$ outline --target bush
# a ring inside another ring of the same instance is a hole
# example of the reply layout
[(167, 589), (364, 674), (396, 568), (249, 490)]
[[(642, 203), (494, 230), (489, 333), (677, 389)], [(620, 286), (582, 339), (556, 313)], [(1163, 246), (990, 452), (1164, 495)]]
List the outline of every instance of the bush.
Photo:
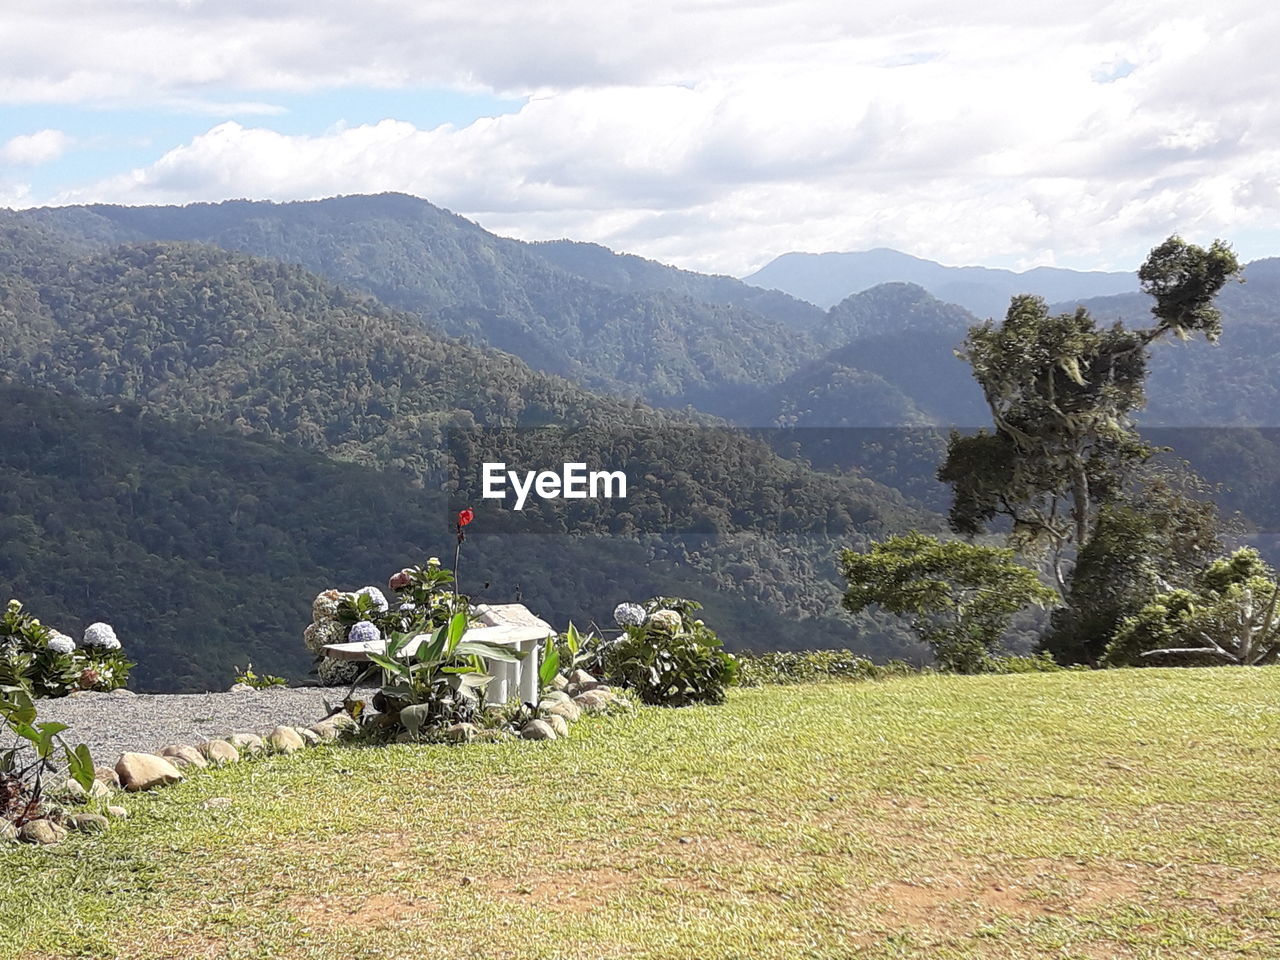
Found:
[(1068, 668), (1059, 664), (1047, 650), (1037, 654), (1028, 656), (1010, 655), (989, 657), (983, 672), (997, 674), (1016, 674), (1058, 672), (1069, 669), (1089, 669), (1082, 666)]
[(812, 651), (784, 651), (759, 654), (744, 654), (739, 656), (740, 668), (739, 681), (744, 686), (809, 683), (843, 680), (862, 680), (875, 678), (882, 669), (868, 659), (848, 650), (816, 650)]
[(413, 634), (430, 632), (448, 624), (455, 612), (470, 612), (467, 596), (454, 593), (454, 574), (433, 557), (423, 566), (405, 568), (390, 577), (388, 584), (391, 600), (378, 587), (368, 586), (354, 592), (324, 591), (313, 600), (313, 621), (303, 632), (304, 643), (316, 659), (316, 671), (322, 684), (338, 686), (349, 684), (356, 679), (361, 669), (358, 663), (326, 657), (324, 646), (351, 641), (386, 639), (396, 634)]
[[(38, 722), (35, 704), (29, 691), (26, 687), (0, 684), (0, 731), (17, 739), (16, 744), (0, 752), (0, 818), (18, 825), (41, 816), (42, 782), (44, 774), (56, 769), (53, 757), (56, 749), (61, 747), (69, 776), (85, 790), (89, 790), (94, 779), (94, 764), (88, 748), (82, 744), (72, 747), (59, 737), (67, 726), (53, 722)], [(26, 766), (18, 764), (24, 747), (34, 758), (26, 758)]]
[(643, 605), (623, 604), (614, 613), (623, 629), (621, 636), (602, 646), (601, 655), (605, 674), (611, 683), (634, 690), (643, 702), (657, 705), (680, 706), (698, 703), (722, 704), (727, 686), (735, 682), (739, 670), (736, 658), (721, 649), (722, 645), (715, 632), (692, 614), (701, 609), (701, 604), (681, 598), (655, 597)]
[(435, 733), (452, 723), (475, 721), (481, 709), (484, 690), (491, 677), (485, 673), (484, 660), (514, 662), (519, 656), (506, 647), (463, 639), (469, 626), (467, 614), (460, 612), (428, 636), (424, 636), (413, 653), (405, 652), (413, 636), (403, 633), (392, 634), (384, 654), (369, 653), (369, 660), (383, 672), (383, 684), (373, 704), (380, 713), (372, 722), (379, 727), (402, 730), (414, 738)]
[(0, 620), (0, 685), (25, 689), (35, 698), (64, 696), (75, 691), (109, 691), (124, 686), (134, 665), (122, 655), (119, 642), (110, 626), (98, 622), (87, 628), (82, 643), (78, 645), (69, 637), (43, 624), (26, 612), (18, 600), (10, 600)]
[(256, 690), (263, 690), (275, 687), (282, 687), (287, 686), (287, 682), (284, 678), (268, 674), (258, 675), (252, 668), (251, 661), (242, 671), (239, 667), (235, 667), (236, 673), (233, 683), (246, 685)]

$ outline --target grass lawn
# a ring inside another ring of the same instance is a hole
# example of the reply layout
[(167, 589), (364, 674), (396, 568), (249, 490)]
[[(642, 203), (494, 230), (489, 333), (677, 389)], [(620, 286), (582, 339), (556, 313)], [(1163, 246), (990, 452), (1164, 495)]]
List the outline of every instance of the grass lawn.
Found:
[(332, 745), (201, 775), (175, 788), (128, 799), (134, 817), (103, 836), (73, 838), (58, 848), (0, 847), (0, 954), (13, 957), (556, 958), (1108, 958), (1280, 957), (1280, 668), (1123, 671), (967, 678), (930, 675), (873, 683), (735, 691), (723, 708), (659, 709), (581, 723), (569, 742), (369, 749)]

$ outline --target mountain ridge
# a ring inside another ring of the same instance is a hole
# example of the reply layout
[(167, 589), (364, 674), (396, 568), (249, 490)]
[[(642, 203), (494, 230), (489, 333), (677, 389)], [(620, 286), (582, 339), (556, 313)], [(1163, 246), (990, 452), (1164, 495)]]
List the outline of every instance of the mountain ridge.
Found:
[(827, 309), (850, 295), (884, 282), (913, 282), (945, 301), (955, 303), (980, 316), (1001, 316), (1010, 296), (1019, 293), (1032, 293), (1056, 300), (1138, 291), (1135, 272), (1080, 271), (1043, 266), (1020, 272), (982, 266), (953, 267), (884, 247), (863, 251), (812, 253), (793, 252), (780, 255), (742, 280), (746, 283), (782, 292)]

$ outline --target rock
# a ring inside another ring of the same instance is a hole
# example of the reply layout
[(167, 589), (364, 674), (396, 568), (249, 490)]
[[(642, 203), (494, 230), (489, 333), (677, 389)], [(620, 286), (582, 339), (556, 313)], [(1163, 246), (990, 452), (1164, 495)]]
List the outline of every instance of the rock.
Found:
[(580, 685), (591, 683), (596, 683), (597, 679), (592, 675), (586, 671), (581, 669), (576, 669), (568, 675), (568, 683)]
[(358, 722), (349, 714), (344, 711), (337, 711), (320, 722), (331, 724), (336, 727), (339, 731), (345, 730), (349, 730), (353, 731), (359, 728)]
[(109, 827), (109, 822), (107, 817), (100, 814), (90, 813), (78, 813), (67, 818), (66, 823), (69, 829), (84, 833), (96, 833), (106, 831)]
[(256, 692), (255, 688), (245, 683), (234, 683), (228, 690), (228, 692), (235, 693), (241, 693), (246, 692), (251, 693)]
[(571, 723), (577, 722), (581, 718), (582, 708), (570, 700), (569, 702), (554, 702), (546, 705), (545, 709), (540, 707), (545, 714), (552, 716), (559, 716)]
[(607, 709), (612, 696), (596, 690), (592, 690), (576, 696), (573, 702), (587, 712), (592, 713), (602, 712)]
[(549, 724), (556, 734), (557, 738), (565, 738), (569, 736), (569, 727), (568, 722), (563, 716), (552, 714), (545, 719), (545, 722)]
[(273, 729), (266, 739), (266, 744), (277, 753), (289, 754), (304, 749), (305, 743), (293, 727), (281, 725)]
[(138, 695), (134, 692), (123, 687), (120, 687), (110, 691), (110, 695), (121, 697), (135, 697)]
[(67, 795), (76, 800), (84, 801), (91, 798), (95, 799), (104, 798), (110, 795), (112, 789), (104, 782), (95, 778), (88, 791), (77, 781), (69, 778), (65, 781), (64, 790)]
[(129, 812), (127, 808), (117, 805), (110, 805), (106, 807), (107, 815), (116, 819), (129, 819)]
[(256, 734), (248, 733), (236, 733), (227, 738), (227, 742), (239, 751), (247, 753), (261, 753), (265, 748), (263, 739)]
[(475, 738), (477, 730), (474, 724), (464, 722), (452, 724), (444, 730), (445, 737), (450, 741), (455, 742), (470, 742)]
[(569, 680), (562, 674), (558, 673), (551, 682), (551, 688), (555, 691), (565, 691), (569, 684)]
[(175, 783), (184, 779), (183, 773), (166, 758), (150, 754), (132, 753), (123, 753), (117, 763), (115, 769), (125, 790), (135, 792)]
[(4, 819), (0, 819), (0, 842), (4, 842), (9, 841), (16, 842), (18, 838), (18, 829), (9, 821)]
[(528, 740), (556, 740), (556, 733), (553, 727), (547, 722), (543, 720), (530, 720), (521, 730), (521, 738)]
[(121, 786), (120, 779), (117, 773), (111, 768), (102, 766), (96, 766), (94, 772), (95, 780), (104, 783), (109, 789), (119, 789)]
[(227, 741), (219, 738), (200, 744), (198, 748), (200, 752), (209, 763), (217, 765), (223, 765), (238, 762), (240, 758), (238, 749)]
[(196, 748), (185, 744), (177, 744), (164, 747), (157, 754), (169, 760), (180, 769), (191, 767), (204, 770), (208, 765), (206, 760)]
[(543, 695), (542, 700), (548, 702), (572, 702), (572, 697), (567, 693), (560, 690), (552, 690), (547, 692)]
[(306, 745), (313, 746), (317, 745), (322, 742), (321, 736), (317, 733), (307, 728), (295, 727), (294, 730)]
[(26, 822), (17, 830), (17, 838), (23, 842), (44, 845), (50, 845), (60, 843), (66, 836), (66, 830), (60, 826), (47, 819), (38, 819)]
[(331, 741), (336, 740), (339, 736), (339, 729), (334, 725), (326, 721), (321, 721), (308, 728), (311, 732), (315, 734), (323, 741)]
[(571, 688), (576, 695), (595, 690), (603, 686), (600, 682), (593, 680), (583, 683), (572, 685)]

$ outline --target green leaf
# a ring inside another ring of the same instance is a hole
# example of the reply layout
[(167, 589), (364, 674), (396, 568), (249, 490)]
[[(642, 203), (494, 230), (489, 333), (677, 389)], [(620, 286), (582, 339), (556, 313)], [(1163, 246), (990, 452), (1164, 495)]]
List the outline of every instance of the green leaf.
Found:
[(524, 658), (524, 654), (507, 647), (483, 641), (467, 641), (458, 644), (454, 650), (455, 655), (462, 656), (478, 656), (486, 659), (504, 662), (516, 662)]
[(379, 654), (370, 652), (366, 654), (367, 658), (387, 672), (394, 675), (404, 675), (408, 673), (408, 666), (399, 660)]
[(399, 713), (400, 722), (411, 736), (416, 737), (422, 727), (430, 718), (430, 704), (415, 704), (403, 708)]
[[(553, 642), (547, 641), (546, 650), (539, 668), (539, 677), (540, 685), (545, 688), (550, 686), (558, 672), (559, 666), (559, 650)], [(569, 630), (573, 630), (572, 623)]]
[(81, 786), (87, 793), (90, 789), (94, 781), (95, 773), (93, 761), (87, 746), (79, 743), (75, 748), (65, 747), (68, 768), (71, 778)]

